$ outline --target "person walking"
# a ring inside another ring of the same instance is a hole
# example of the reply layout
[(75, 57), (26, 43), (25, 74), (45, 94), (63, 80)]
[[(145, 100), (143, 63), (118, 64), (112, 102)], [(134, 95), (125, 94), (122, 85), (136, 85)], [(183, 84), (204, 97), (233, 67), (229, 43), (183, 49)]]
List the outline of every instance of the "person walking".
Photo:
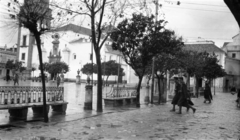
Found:
[(59, 87), (61, 79), (59, 75), (58, 75), (56, 80), (57, 82), (57, 87)]
[(237, 91), (237, 98), (236, 103), (237, 101), (237, 107), (240, 107), (240, 88), (238, 88)]
[(175, 111), (175, 106), (177, 105), (180, 95), (179, 96), (180, 85), (178, 79), (178, 77), (174, 77), (175, 86), (174, 95), (172, 102), (173, 107), (172, 110), (169, 111)]
[(6, 78), (7, 84), (10, 80), (10, 75), (8, 74), (7, 73)]
[(182, 114), (182, 106), (186, 107), (188, 112), (189, 108), (191, 108), (193, 111), (194, 114), (196, 112), (196, 108), (192, 107), (194, 106), (189, 105), (188, 98), (187, 87), (183, 80), (183, 77), (178, 78), (181, 80), (179, 80), (180, 82), (180, 86), (181, 86), (179, 91), (180, 97), (177, 104), (178, 104), (179, 108), (179, 110), (178, 114)]
[(230, 90), (232, 95), (235, 95), (233, 94), (237, 93), (235, 85), (233, 85)]
[(16, 73), (14, 77), (14, 87), (16, 84), (19, 85), (19, 77), (17, 73)]
[(210, 82), (208, 81), (206, 81), (205, 83), (204, 96), (204, 100), (205, 98), (204, 103), (206, 103), (206, 101), (209, 101), (210, 104), (213, 98), (212, 99), (212, 95), (210, 86)]

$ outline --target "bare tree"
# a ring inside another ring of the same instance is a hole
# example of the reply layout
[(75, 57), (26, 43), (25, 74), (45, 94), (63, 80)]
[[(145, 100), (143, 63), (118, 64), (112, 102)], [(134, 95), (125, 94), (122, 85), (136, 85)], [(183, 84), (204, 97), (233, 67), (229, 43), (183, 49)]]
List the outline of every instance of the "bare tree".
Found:
[(124, 8), (126, 4), (126, 0), (115, 1), (113, 0), (89, 0), (91, 1), (84, 0), (80, 0), (78, 1), (71, 1), (71, 3), (67, 1), (64, 1), (64, 4), (56, 1), (51, 5), (60, 9), (61, 9), (57, 14), (57, 15), (61, 20), (63, 14), (64, 15), (71, 15), (71, 18), (77, 19), (81, 19), (78, 22), (82, 25), (86, 22), (86, 26), (90, 26), (91, 30), (91, 36), (90, 36), (92, 44), (95, 54), (96, 58), (97, 70), (97, 82), (98, 80), (97, 88), (97, 110), (98, 112), (102, 112), (102, 72), (101, 55), (100, 51), (109, 37), (110, 35), (114, 30), (114, 26), (116, 23), (118, 18), (124, 17), (123, 16), (123, 14)]
[(33, 35), (36, 41), (37, 48), (39, 56), (40, 69), (42, 77), (43, 97), (43, 106), (44, 118), (44, 122), (48, 122), (48, 118), (46, 102), (46, 91), (44, 74), (42, 58), (41, 41), (41, 35), (42, 35), (46, 32), (51, 30), (51, 26), (52, 14), (52, 10), (49, 5), (49, 0), (26, 0), (22, 3), (16, 0), (9, 0), (7, 4), (8, 9), (7, 11), (9, 12), (5, 18), (7, 19), (8, 26), (23, 27), (29, 30), (31, 35)]

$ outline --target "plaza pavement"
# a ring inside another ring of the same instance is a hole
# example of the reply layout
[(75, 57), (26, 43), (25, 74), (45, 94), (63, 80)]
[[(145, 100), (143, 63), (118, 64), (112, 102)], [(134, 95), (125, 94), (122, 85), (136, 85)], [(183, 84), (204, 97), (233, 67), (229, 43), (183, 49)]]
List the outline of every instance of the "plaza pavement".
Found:
[(57, 119), (52, 119), (48, 124), (41, 121), (33, 122), (20, 122), (11, 124), (13, 127), (0, 127), (0, 140), (173, 140), (192, 139), (207, 140), (211, 139), (216, 140), (222, 139), (223, 140), (235, 140), (240, 139), (240, 109), (236, 107), (235, 98), (236, 100), (236, 95), (232, 95), (228, 93), (217, 92), (213, 97), (213, 102), (210, 104), (204, 104), (202, 96), (198, 98), (194, 98), (193, 101), (197, 110), (194, 115), (191, 110), (187, 113), (183, 108), (183, 115), (168, 111), (173, 107), (169, 102), (162, 105), (147, 105), (140, 108), (123, 108), (119, 109), (117, 108), (109, 110), (105, 109), (103, 113), (98, 113), (94, 111), (84, 111), (82, 115), (76, 114), (69, 115), (68, 119), (65, 117), (60, 117)]
[[(85, 96), (85, 84), (83, 83), (80, 85), (73, 82), (64, 82), (59, 85), (64, 87), (64, 101), (68, 102), (66, 113), (64, 114), (53, 112), (50, 110), (48, 114), (49, 118), (50, 121), (54, 121), (63, 120), (68, 121), (78, 119), (81, 115), (82, 117), (95, 115), (97, 114), (96, 109), (97, 104), (96, 102), (97, 98), (96, 94), (97, 86), (93, 86), (93, 104), (92, 106), (93, 110), (91, 111), (86, 111), (82, 108), (84, 108)], [(135, 105), (125, 106), (120, 107), (116, 108), (112, 106), (107, 106), (107, 107), (103, 105), (103, 113), (115, 112), (117, 111), (135, 109), (136, 107)], [(0, 110), (0, 125), (8, 124), (13, 122), (9, 120), (9, 115), (8, 110)], [(27, 81), (20, 80), (18, 86), (42, 86), (42, 82), (33, 82), (30, 80), (25, 80)], [(30, 107), (28, 110), (27, 122), (32, 121), (34, 121), (42, 119), (42, 117), (33, 115), (32, 109)], [(3, 86), (14, 86), (14, 85), (13, 81), (7, 82), (4, 80), (0, 79), (0, 85)], [(146, 91), (146, 88), (142, 88), (144, 89), (141, 89), (142, 96), (140, 97), (140, 101), (143, 105)], [(54, 87), (56, 86), (56, 82), (50, 81), (46, 83), (46, 87)], [(110, 85), (109, 87), (104, 87), (103, 90), (103, 96), (104, 98), (106, 92), (107, 94), (111, 89)]]

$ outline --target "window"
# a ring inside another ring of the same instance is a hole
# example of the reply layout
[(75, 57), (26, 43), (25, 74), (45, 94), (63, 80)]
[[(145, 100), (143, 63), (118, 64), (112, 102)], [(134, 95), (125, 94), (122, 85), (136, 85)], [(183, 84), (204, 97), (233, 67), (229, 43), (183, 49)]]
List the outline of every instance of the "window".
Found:
[(22, 53), (21, 60), (25, 60), (25, 53)]
[(109, 59), (110, 61), (112, 57), (112, 56), (110, 54)]
[(25, 34), (23, 37), (23, 44), (21, 45), (26, 46), (27, 36)]
[(0, 69), (0, 75), (2, 75), (2, 69)]
[(76, 54), (73, 54), (73, 59), (76, 59)]
[(236, 54), (234, 53), (232, 53), (232, 58), (236, 58)]

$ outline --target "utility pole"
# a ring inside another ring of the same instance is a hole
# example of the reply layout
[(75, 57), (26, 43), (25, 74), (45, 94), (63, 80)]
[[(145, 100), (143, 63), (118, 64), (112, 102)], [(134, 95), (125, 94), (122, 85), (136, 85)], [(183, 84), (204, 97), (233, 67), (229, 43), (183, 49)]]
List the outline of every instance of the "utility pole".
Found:
[(20, 45), (21, 39), (21, 23), (19, 23), (18, 32), (17, 46), (17, 55), (16, 60), (19, 61)]
[[(154, 56), (152, 63), (152, 78), (151, 93), (151, 104), (153, 104), (153, 98), (154, 94), (153, 96), (154, 88), (154, 80), (155, 66), (155, 58)], [(155, 27), (157, 25), (158, 15), (158, 0), (155, 0), (156, 11), (155, 12)]]
[(93, 65), (93, 41), (91, 44), (91, 55), (92, 69), (92, 76), (91, 74), (92, 78), (92, 89), (93, 87), (93, 68), (94, 70)]

